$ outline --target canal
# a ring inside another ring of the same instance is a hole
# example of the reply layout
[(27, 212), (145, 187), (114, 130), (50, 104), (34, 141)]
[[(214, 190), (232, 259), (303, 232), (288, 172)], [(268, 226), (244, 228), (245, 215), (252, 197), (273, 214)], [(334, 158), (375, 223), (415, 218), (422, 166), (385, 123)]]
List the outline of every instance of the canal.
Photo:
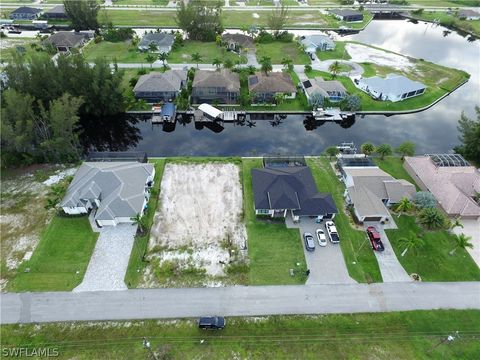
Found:
[(175, 131), (167, 133), (163, 131), (161, 126), (152, 126), (150, 122), (141, 121), (128, 124), (128, 121), (119, 121), (118, 126), (126, 126), (129, 130), (123, 132), (121, 128), (106, 132), (112, 142), (122, 137), (120, 149), (128, 148), (147, 152), (149, 156), (210, 155), (226, 156), (230, 155), (297, 154), (308, 155), (321, 153), (326, 147), (345, 141), (354, 141), (357, 145), (369, 140), (375, 143), (389, 143), (394, 146), (406, 140), (416, 142), (418, 153), (447, 152), (458, 143), (457, 121), (462, 110), (473, 117), (475, 105), (480, 104), (480, 42), (470, 40), (444, 28), (425, 23), (414, 24), (405, 20), (375, 20), (365, 30), (358, 34), (345, 36), (343, 40), (355, 40), (414, 57), (423, 59), (447, 66), (464, 70), (471, 74), (469, 82), (433, 107), (420, 113), (387, 117), (378, 115), (374, 116), (357, 117), (355, 123), (342, 126), (334, 123), (326, 123), (318, 127), (306, 126), (300, 116), (290, 116), (280, 122), (257, 120), (252, 126), (236, 126), (228, 123), (222, 132), (216, 133), (206, 128), (197, 131), (193, 123), (185, 124), (177, 124)]

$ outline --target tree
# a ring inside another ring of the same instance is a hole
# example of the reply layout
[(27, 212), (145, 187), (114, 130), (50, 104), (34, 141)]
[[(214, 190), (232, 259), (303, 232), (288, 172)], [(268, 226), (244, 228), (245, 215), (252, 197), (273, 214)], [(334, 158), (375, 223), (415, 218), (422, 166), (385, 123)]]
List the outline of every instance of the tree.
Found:
[(158, 57), (159, 60), (162, 61), (162, 64), (164, 68), (168, 67), (166, 66), (166, 62), (168, 58), (168, 54), (164, 52), (163, 52), (159, 54)]
[(430, 230), (438, 230), (446, 228), (447, 221), (446, 217), (436, 208), (423, 208), (418, 214), (418, 220), (421, 225)]
[(269, 15), (267, 21), (267, 25), (273, 33), (275, 37), (279, 37), (278, 36), (280, 32), (285, 26), (288, 20), (289, 10), (288, 12), (288, 7), (285, 6), (283, 1), (280, 6), (274, 9)]
[(402, 162), (404, 160), (405, 156), (414, 156), (415, 154), (416, 145), (412, 142), (408, 141), (405, 141), (396, 148), (395, 151), (398, 155), (401, 155)]
[(133, 217), (131, 217), (132, 223), (132, 225), (137, 225), (139, 230), (142, 235), (147, 227), (147, 224), (146, 217), (141, 215), (142, 214), (138, 214)]
[(371, 143), (368, 142), (361, 145), (361, 152), (367, 156), (368, 156), (375, 152), (375, 146)]
[(223, 45), (222, 36), (220, 35), (216, 35), (215, 41), (217, 46), (220, 47)]
[(217, 69), (217, 70), (221, 67), (222, 63), (222, 62), (219, 58), (215, 58), (212, 63), (212, 65), (214, 65)]
[(191, 58), (196, 64), (198, 70), (199, 64), (202, 60), (202, 56), (197, 52), (192, 54), (191, 53)]
[(357, 95), (347, 95), (342, 102), (342, 103), (344, 110), (353, 111), (357, 111), (361, 109), (361, 98)]
[(390, 156), (392, 153), (392, 149), (391, 145), (387, 144), (382, 144), (377, 147), (375, 152), (380, 155), (381, 160), (382, 160), (386, 157), (384, 156)]
[(233, 61), (229, 58), (226, 58), (224, 62), (223, 63), (224, 68), (227, 69), (232, 69), (234, 65)]
[(139, 36), (135, 33), (132, 38), (131, 41), (132, 46), (136, 48), (140, 42), (140, 40), (141, 40)]
[(459, 153), (463, 155), (465, 159), (473, 161), (477, 164), (480, 164), (480, 107), (476, 105), (475, 109), (476, 115), (476, 119), (470, 119), (463, 111), (459, 120), (457, 128), (460, 134), (459, 139), (462, 143), (462, 145), (455, 148), (454, 150)]
[(176, 19), (177, 26), (187, 33), (189, 39), (203, 41), (215, 41), (217, 35), (220, 35), (223, 31), (221, 16), (223, 2), (207, 0), (192, 0), (187, 3), (182, 0), (177, 8)]
[(407, 251), (409, 251), (409, 249), (411, 253), (416, 254), (417, 250), (422, 247), (423, 247), (425, 243), (423, 239), (416, 234), (415, 232), (411, 231), (408, 236), (400, 238), (399, 240), (400, 246), (404, 247), (405, 248), (401, 254), (402, 257), (406, 255)]
[(339, 153), (339, 149), (335, 146), (329, 146), (325, 151), (325, 152), (329, 157), (330, 161), (332, 159), (330, 158), (337, 156)]
[(436, 206), (436, 200), (434, 196), (430, 192), (426, 192), (420, 191), (415, 194), (413, 201), (416, 207), (420, 209), (429, 208), (435, 208)]
[(397, 203), (394, 210), (400, 213), (405, 212), (403, 213), (411, 212), (409, 211), (413, 210), (414, 206), (413, 204), (408, 198), (404, 197)]
[(148, 48), (149, 52), (156, 52), (158, 49), (158, 47), (156, 43), (155, 42), (151, 42), (148, 44)]
[(272, 68), (271, 58), (269, 57), (264, 56), (260, 59), (261, 71), (263, 71), (264, 72), (267, 77), (268, 75), (268, 73), (272, 71), (273, 67)]
[(249, 26), (247, 25), (243, 25), (240, 27), (240, 31), (244, 34), (245, 34), (245, 35), (249, 33)]
[(460, 217), (456, 217), (451, 223), (450, 229), (451, 227), (452, 231), (453, 229), (459, 227), (464, 228), (464, 226), (462, 222), (461, 223), (461, 219)]
[(332, 76), (332, 78), (336, 78), (337, 75), (340, 71), (341, 67), (339, 62), (338, 61), (334, 61), (329, 67), (328, 69)]
[(454, 236), (455, 246), (448, 254), (452, 255), (455, 253), (457, 249), (460, 249), (473, 248), (473, 244), (469, 241), (471, 241), (471, 237), (464, 235), (466, 234), (460, 233), (462, 234), (456, 235)]
[(146, 62), (150, 64), (150, 68), (152, 68), (153, 63), (156, 61), (156, 57), (152, 54), (147, 54), (147, 56), (145, 58)]
[(310, 97), (310, 104), (311, 104), (313, 109), (315, 109), (323, 107), (324, 101), (324, 97), (317, 92), (314, 92)]
[(286, 97), (284, 93), (276, 93), (274, 96), (274, 100), (277, 105), (278, 105), (282, 104), (285, 100)]
[(65, 11), (69, 18), (75, 31), (86, 30), (98, 30), (99, 26), (97, 18), (98, 16), (98, 11), (100, 10), (100, 6), (97, 0), (84, 0), (80, 1), (76, 0), (64, 0)]
[(282, 59), (281, 63), (286, 71), (292, 71), (294, 67), (293, 64), (293, 62), (290, 58), (286, 57)]
[(309, 64), (308, 64), (304, 66), (304, 72), (311, 72), (312, 70), (312, 66)]

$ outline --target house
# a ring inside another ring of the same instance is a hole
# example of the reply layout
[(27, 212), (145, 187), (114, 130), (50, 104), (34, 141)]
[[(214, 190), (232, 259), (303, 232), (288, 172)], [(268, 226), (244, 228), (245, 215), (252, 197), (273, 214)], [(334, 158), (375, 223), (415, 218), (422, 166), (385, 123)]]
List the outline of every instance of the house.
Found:
[(191, 93), (192, 102), (197, 104), (202, 103), (235, 104), (240, 96), (240, 79), (238, 74), (226, 69), (222, 69), (218, 71), (198, 70), (196, 71), (192, 86), (192, 95)]
[(174, 41), (174, 35), (172, 34), (163, 33), (159, 32), (153, 33), (145, 33), (143, 37), (138, 46), (139, 51), (150, 51), (150, 44), (154, 44), (156, 47), (155, 53), (169, 53), (172, 49)]
[(462, 9), (458, 11), (457, 15), (459, 19), (470, 20), (480, 20), (480, 13), (476, 11), (469, 9)]
[(301, 36), (300, 41), (306, 53), (310, 55), (314, 54), (318, 51), (331, 51), (335, 49), (335, 42), (327, 36), (323, 35), (311, 35), (307, 36)]
[(49, 19), (56, 20), (68, 19), (68, 16), (66, 12), (65, 7), (63, 4), (54, 7), (48, 10), (43, 14), (43, 18)]
[(24, 6), (23, 6), (16, 9), (10, 13), (10, 19), (19, 20), (32, 20), (36, 19), (41, 15), (43, 10), (41, 9)]
[(138, 214), (142, 215), (146, 207), (150, 194), (150, 189), (153, 184), (155, 170), (153, 164), (133, 162), (84, 162), (77, 171), (72, 182), (68, 188), (67, 192), (60, 205), (65, 213), (71, 215), (91, 213), (98, 226), (114, 226), (121, 223), (132, 223), (132, 218)]
[(301, 83), (303, 87), (308, 101), (311, 105), (316, 97), (320, 97), (324, 99), (327, 99), (332, 102), (337, 102), (343, 100), (348, 94), (346, 89), (340, 81), (336, 80), (330, 80), (326, 81), (319, 77), (315, 77), (317, 78), (307, 80)]
[(334, 15), (337, 19), (347, 22), (360, 22), (364, 20), (364, 17), (362, 12), (350, 9), (333, 9), (329, 11), (329, 12)]
[(407, 181), (402, 179), (396, 179), (376, 166), (369, 162), (355, 162), (349, 162), (345, 165), (340, 165), (340, 169), (346, 188), (344, 196), (348, 205), (353, 206), (353, 210), (357, 221), (361, 222), (374, 221), (389, 221), (390, 215), (388, 208), (397, 203), (403, 198), (412, 199), (416, 192), (415, 186)]
[(284, 94), (286, 99), (294, 99), (296, 96), (296, 87), (288, 73), (282, 72), (273, 72), (267, 75), (262, 72), (256, 72), (255, 74), (248, 77), (248, 88), (250, 93), (254, 95), (253, 102), (260, 103), (270, 103), (274, 101), (277, 94)]
[(225, 45), (227, 49), (232, 51), (239, 52), (246, 49), (252, 49), (255, 47), (254, 40), (251, 36), (240, 34), (235, 34), (227, 33), (222, 35), (222, 41)]
[(149, 103), (153, 103), (175, 99), (177, 95), (186, 84), (187, 82), (187, 71), (183, 70), (168, 70), (164, 73), (156, 72), (150, 72), (152, 73), (142, 75), (137, 82), (133, 90), (136, 98), (138, 99), (142, 99)]
[(374, 98), (379, 100), (397, 102), (413, 97), (421, 95), (425, 92), (426, 86), (419, 82), (411, 80), (402, 75), (393, 74), (389, 74), (384, 78), (377, 76), (366, 78), (362, 78), (354, 81), (357, 87)]
[(84, 45), (88, 38), (86, 34), (75, 32), (64, 31), (60, 31), (50, 36), (46, 41), (45, 39), (45, 43), (53, 45), (59, 52), (67, 52), (74, 48), (78, 48)]
[(480, 193), (480, 173), (474, 166), (470, 166), (459, 154), (432, 154), (429, 155), (405, 158), (404, 167), (407, 171), (418, 184), (423, 191), (430, 191), (436, 199), (439, 205), (448, 216), (453, 217), (461, 217), (464, 219), (480, 219), (480, 205), (478, 199), (474, 198)]
[(313, 216), (325, 219), (332, 219), (338, 211), (331, 195), (326, 193), (318, 193), (315, 182), (309, 167), (305, 166), (292, 166), (288, 167), (266, 167), (259, 169), (251, 169), (254, 198), (254, 204), (256, 215), (260, 215), (274, 217), (285, 217), (290, 213), (295, 222), (302, 216)]

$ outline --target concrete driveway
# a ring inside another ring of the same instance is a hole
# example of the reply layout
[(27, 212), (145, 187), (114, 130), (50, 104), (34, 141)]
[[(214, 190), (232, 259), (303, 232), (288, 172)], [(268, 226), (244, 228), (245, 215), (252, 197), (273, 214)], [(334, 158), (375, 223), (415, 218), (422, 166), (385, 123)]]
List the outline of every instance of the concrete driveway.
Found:
[[(319, 247), (315, 231), (319, 228), (326, 232), (324, 222), (318, 225), (313, 218), (302, 217), (300, 223), (296, 224), (289, 222), (286, 227), (295, 227), (299, 228), (300, 238), (304, 252), (306, 261), (310, 274), (306, 282), (307, 285), (320, 284), (349, 284), (356, 283), (349, 275), (343, 256), (341, 249), (339, 244), (333, 244), (328, 241), (327, 247)], [(315, 251), (306, 251), (302, 234), (308, 232), (313, 235), (315, 243)]]
[[(395, 254), (388, 238), (386, 234), (382, 225), (378, 223), (364, 223), (365, 230), (369, 226), (373, 226), (377, 229), (381, 236), (382, 241), (384, 245), (385, 249), (383, 252), (379, 252), (372, 249), (377, 259), (382, 276), (384, 282), (408, 282), (413, 281), (398, 260)], [(369, 240), (365, 240), (369, 243), (364, 246), (368, 246), (371, 250), (371, 246)]]

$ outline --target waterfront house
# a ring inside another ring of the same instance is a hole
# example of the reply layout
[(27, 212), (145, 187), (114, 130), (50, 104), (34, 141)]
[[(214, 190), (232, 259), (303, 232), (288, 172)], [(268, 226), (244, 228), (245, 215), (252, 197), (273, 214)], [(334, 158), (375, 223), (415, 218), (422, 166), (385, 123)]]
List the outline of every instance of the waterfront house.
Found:
[(239, 52), (243, 50), (249, 49), (253, 49), (255, 47), (254, 43), (254, 39), (250, 36), (242, 34), (238, 34), (226, 33), (222, 35), (222, 41), (225, 45), (227, 49), (232, 51)]
[(362, 12), (350, 9), (333, 9), (329, 11), (329, 12), (334, 15), (337, 19), (347, 22), (359, 22), (363, 21), (364, 17), (364, 16)]
[(33, 20), (39, 18), (43, 11), (44, 10), (40, 9), (26, 6), (22, 6), (14, 10), (10, 13), (10, 19), (17, 20)]
[(135, 162), (110, 162), (84, 162), (77, 171), (60, 205), (66, 214), (73, 215), (92, 213), (93, 218), (98, 226), (114, 226), (121, 223), (132, 223), (132, 217), (143, 214), (148, 201), (156, 170), (152, 164)]
[(150, 51), (150, 44), (155, 44), (156, 48), (155, 53), (168, 53), (171, 51), (174, 41), (174, 35), (172, 34), (163, 33), (159, 32), (153, 33), (145, 33), (138, 46), (139, 51)]
[(48, 39), (44, 40), (46, 44), (50, 44), (54, 46), (59, 52), (69, 52), (73, 48), (78, 48), (84, 45), (88, 39), (88, 35), (83, 33), (66, 31), (60, 31), (50, 36)]
[(327, 99), (332, 102), (337, 102), (343, 100), (348, 94), (346, 89), (340, 81), (336, 80), (324, 80), (319, 77), (315, 77), (317, 78), (307, 80), (302, 83), (307, 99), (311, 105), (314, 98), (320, 97), (324, 99)]
[(426, 86), (419, 82), (411, 80), (402, 75), (393, 74), (389, 74), (384, 78), (377, 76), (367, 78), (363, 78), (354, 81), (357, 87), (374, 98), (379, 100), (397, 102), (413, 97), (421, 95), (425, 92)]
[(200, 70), (196, 71), (192, 86), (192, 93), (191, 95), (192, 103), (198, 104), (200, 103), (235, 104), (240, 96), (240, 79), (238, 74), (226, 69), (222, 69), (218, 71)]
[(327, 193), (319, 193), (312, 175), (310, 168), (306, 166), (292, 166), (288, 167), (270, 167), (251, 169), (255, 211), (256, 215), (275, 217), (286, 217), (289, 213), (295, 221), (304, 216), (319, 217), (325, 219), (332, 219), (338, 211), (331, 195)]
[(296, 96), (296, 87), (288, 73), (282, 72), (273, 72), (266, 75), (262, 72), (256, 72), (255, 74), (248, 77), (248, 88), (250, 93), (254, 95), (253, 102), (260, 103), (270, 103), (274, 101), (277, 94), (284, 94), (286, 99), (294, 99)]
[(66, 12), (65, 7), (63, 4), (54, 7), (48, 10), (43, 14), (43, 18), (48, 19), (57, 20), (61, 20), (68, 19), (68, 16)]
[(439, 205), (447, 215), (454, 218), (459, 216), (463, 219), (480, 219), (480, 206), (479, 199), (475, 197), (480, 193), (480, 173), (475, 167), (470, 165), (461, 155), (455, 154), (432, 154), (423, 156), (409, 157), (405, 157), (404, 167), (407, 171), (418, 184), (422, 190), (431, 192), (436, 199)]
[(307, 36), (301, 36), (300, 41), (306, 53), (310, 55), (314, 54), (318, 51), (333, 51), (335, 48), (335, 42), (327, 36), (323, 35), (311, 35)]
[(468, 20), (470, 21), (475, 20), (480, 20), (480, 13), (476, 11), (469, 9), (462, 9), (458, 11), (457, 15), (459, 19)]
[(175, 99), (178, 94), (187, 82), (187, 71), (183, 70), (168, 70), (163, 73), (159, 72), (150, 72), (152, 73), (142, 75), (137, 82), (133, 90), (136, 98), (138, 99), (142, 99), (149, 103), (154, 103), (162, 101), (167, 101)]

